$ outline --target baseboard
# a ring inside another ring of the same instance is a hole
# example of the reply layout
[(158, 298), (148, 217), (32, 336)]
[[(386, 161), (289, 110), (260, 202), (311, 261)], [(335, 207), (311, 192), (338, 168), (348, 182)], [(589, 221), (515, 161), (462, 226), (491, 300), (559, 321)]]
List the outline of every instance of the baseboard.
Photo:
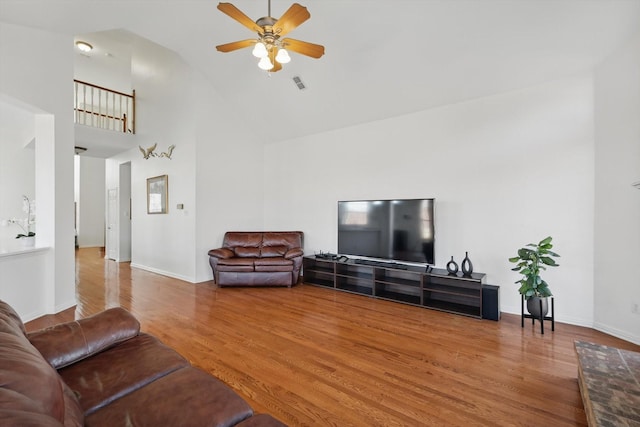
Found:
[(196, 283), (195, 278), (186, 276), (179, 275), (174, 273), (139, 264), (132, 262), (130, 265), (131, 267), (140, 269), (154, 273), (173, 278), (191, 283)]
[(29, 313), (23, 316), (20, 316), (22, 322), (26, 324), (27, 323), (31, 321), (46, 315), (49, 313), (43, 312), (38, 312), (40, 311), (36, 312)]
[(64, 303), (58, 304), (55, 307), (55, 312), (56, 314), (63, 311), (68, 309), (77, 305), (77, 303), (74, 298), (74, 300), (68, 301)]
[(28, 322), (39, 318), (47, 315), (56, 314), (75, 306), (77, 304), (75, 300), (72, 300), (65, 303), (59, 304), (54, 307), (54, 313), (49, 312), (49, 310), (34, 311), (23, 316), (20, 316), (24, 324)]
[(623, 331), (601, 323), (595, 321), (593, 328), (599, 331), (616, 337), (635, 344), (640, 346), (640, 336), (635, 336), (626, 331)]

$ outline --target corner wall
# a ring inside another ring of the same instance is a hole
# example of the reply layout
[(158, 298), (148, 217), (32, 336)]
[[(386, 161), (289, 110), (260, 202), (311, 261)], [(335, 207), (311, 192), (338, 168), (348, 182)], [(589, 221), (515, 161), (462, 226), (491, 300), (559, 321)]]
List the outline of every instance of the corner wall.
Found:
[[(200, 74), (187, 65), (181, 57), (174, 52), (139, 37), (132, 37), (132, 86), (136, 91), (136, 145), (146, 148), (158, 143), (155, 153), (166, 152), (170, 145), (176, 145), (171, 159), (157, 157), (144, 159), (138, 147), (108, 159), (106, 163), (106, 185), (108, 189), (119, 187), (118, 178), (119, 164), (131, 161), (132, 237), (131, 266), (192, 282), (212, 280), (207, 251), (221, 245), (224, 232), (233, 229), (262, 229), (263, 191), (262, 185), (263, 145), (258, 138), (246, 130), (242, 121), (229, 112), (226, 102)], [(168, 214), (147, 214), (146, 178), (168, 174)], [(182, 204), (184, 209), (177, 209), (177, 204)]]
[(637, 313), (631, 313), (634, 305), (640, 306), (640, 282), (637, 272), (640, 261), (640, 191), (631, 184), (640, 181), (640, 32), (596, 68), (595, 76), (595, 260), (593, 267), (595, 279), (595, 328), (631, 341), (640, 344), (640, 307)]
[[(36, 245), (51, 248), (44, 257), (37, 259), (31, 268), (44, 272), (46, 295), (43, 306), (31, 311), (29, 315), (58, 312), (75, 304), (75, 296), (73, 206), (73, 145), (74, 138), (72, 108), (73, 92), (73, 41), (71, 37), (4, 23), (0, 24), (0, 92), (35, 108), (36, 163), (35, 183), (37, 210), (37, 226)], [(10, 276), (4, 276), (2, 280), (10, 280)], [(26, 56), (25, 52), (38, 52)]]
[[(435, 198), (436, 266), (443, 268), (452, 255), (459, 263), (468, 250), (475, 271), (487, 273), (487, 283), (501, 285), (501, 310), (520, 314), (520, 298), (514, 281), (519, 278), (507, 260), (523, 245), (553, 236), (562, 267), (548, 270), (545, 276), (556, 298), (557, 320), (588, 326), (593, 325), (593, 277), (591, 269), (584, 266), (593, 264), (593, 155), (593, 80), (590, 73), (534, 87), (424, 111), (413, 114), (268, 145), (265, 150), (265, 227), (275, 229), (299, 229), (305, 231), (305, 253), (337, 250), (337, 201), (378, 198)], [(300, 172), (292, 178), (290, 165), (296, 165)]]

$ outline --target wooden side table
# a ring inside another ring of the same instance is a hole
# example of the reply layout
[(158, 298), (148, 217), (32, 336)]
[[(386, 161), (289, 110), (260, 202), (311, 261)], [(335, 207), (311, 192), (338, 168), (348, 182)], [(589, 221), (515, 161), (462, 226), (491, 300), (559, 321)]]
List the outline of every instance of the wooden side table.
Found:
[[(532, 319), (532, 324), (535, 324), (536, 319), (540, 321), (541, 330), (541, 334), (544, 334), (544, 320), (551, 320), (551, 330), (554, 331), (555, 329), (554, 299), (553, 295), (550, 297), (551, 301), (551, 316), (546, 316), (536, 317), (532, 315), (525, 312), (525, 300), (524, 295), (521, 295), (521, 327), (524, 327), (524, 321), (526, 317)], [(542, 300), (540, 300), (540, 311), (542, 314)]]

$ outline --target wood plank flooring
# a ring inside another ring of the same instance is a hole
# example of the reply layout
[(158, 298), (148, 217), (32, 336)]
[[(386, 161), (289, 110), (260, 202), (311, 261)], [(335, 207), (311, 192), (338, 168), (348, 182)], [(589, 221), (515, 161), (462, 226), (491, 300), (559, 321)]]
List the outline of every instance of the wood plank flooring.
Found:
[(539, 325), (520, 327), (520, 316), (504, 315), (501, 321), (480, 320), (331, 290), (304, 284), (290, 288), (218, 288), (211, 282), (191, 284), (105, 260), (99, 249), (79, 249), (77, 253), (76, 276), (78, 306), (64, 312), (29, 322), (26, 329), (33, 330), (59, 322), (88, 316), (111, 306), (123, 306), (141, 320), (142, 330), (155, 335), (186, 357), (195, 365), (223, 380), (245, 398), (257, 412), (268, 412), (291, 426), (585, 426), (586, 419), (577, 382), (577, 358), (573, 343), (575, 339), (640, 351), (640, 347), (591, 329), (558, 323), (555, 331), (540, 335)]

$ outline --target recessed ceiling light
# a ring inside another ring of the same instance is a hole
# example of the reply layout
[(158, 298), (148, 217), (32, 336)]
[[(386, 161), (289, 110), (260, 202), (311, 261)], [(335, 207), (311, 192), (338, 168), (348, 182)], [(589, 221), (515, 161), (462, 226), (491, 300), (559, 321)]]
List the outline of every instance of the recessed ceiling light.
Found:
[(75, 43), (78, 48), (79, 49), (84, 52), (90, 52), (93, 48), (94, 47), (90, 44), (86, 42), (82, 41), (78, 41)]

